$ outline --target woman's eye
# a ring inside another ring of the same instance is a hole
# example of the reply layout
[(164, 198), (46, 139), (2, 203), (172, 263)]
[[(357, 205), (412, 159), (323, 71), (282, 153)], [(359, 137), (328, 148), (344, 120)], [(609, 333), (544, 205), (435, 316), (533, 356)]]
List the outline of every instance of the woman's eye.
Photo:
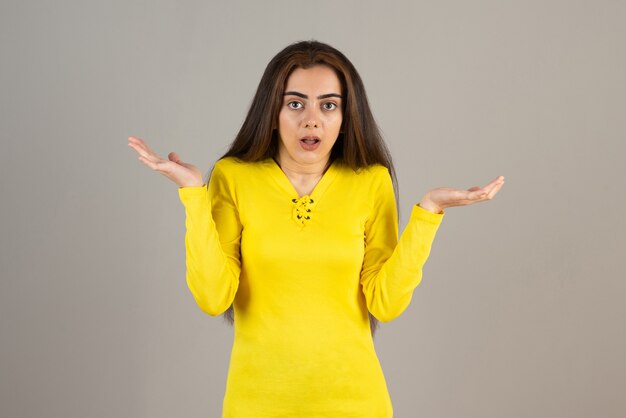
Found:
[(302, 104), (298, 102), (294, 101), (288, 103), (287, 106), (292, 109), (297, 109), (301, 108)]
[(322, 105), (325, 110), (332, 110), (336, 108), (338, 106), (334, 103), (330, 102), (327, 102)]

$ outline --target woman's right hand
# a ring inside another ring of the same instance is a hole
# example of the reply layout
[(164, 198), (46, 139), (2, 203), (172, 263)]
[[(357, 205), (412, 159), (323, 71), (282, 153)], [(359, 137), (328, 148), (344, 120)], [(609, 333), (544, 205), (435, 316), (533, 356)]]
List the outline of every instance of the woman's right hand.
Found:
[(128, 145), (136, 150), (139, 154), (139, 160), (154, 170), (162, 174), (174, 182), (180, 187), (192, 187), (203, 186), (202, 173), (199, 169), (192, 165), (183, 162), (175, 152), (168, 153), (168, 160), (163, 159), (153, 152), (142, 139), (130, 136)]

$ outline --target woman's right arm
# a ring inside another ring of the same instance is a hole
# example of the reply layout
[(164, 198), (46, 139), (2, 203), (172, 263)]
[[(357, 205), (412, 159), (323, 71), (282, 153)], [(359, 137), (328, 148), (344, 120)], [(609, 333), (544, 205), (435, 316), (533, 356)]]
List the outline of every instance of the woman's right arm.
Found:
[(240, 256), (240, 240), (242, 227), (239, 219), (232, 177), (224, 166), (228, 163), (223, 159), (216, 163), (209, 182), (208, 188), (203, 184), (201, 171), (196, 167), (181, 160), (176, 152), (170, 152), (167, 159), (163, 159), (152, 150), (143, 139), (131, 136), (127, 144), (139, 154), (138, 159), (153, 170), (165, 176), (179, 186), (179, 196), (186, 209), (186, 278), (188, 286), (201, 309), (208, 314), (216, 316), (228, 309), (232, 303), (238, 287), (241, 267)]
[(238, 214), (234, 189), (219, 160), (213, 170), (208, 186), (179, 187), (179, 197), (185, 208), (186, 216), (186, 233), (185, 237), (186, 257), (186, 278), (187, 284), (199, 307), (209, 315), (216, 316), (227, 310), (233, 302), (238, 286), (241, 269), (240, 246), (242, 226)]

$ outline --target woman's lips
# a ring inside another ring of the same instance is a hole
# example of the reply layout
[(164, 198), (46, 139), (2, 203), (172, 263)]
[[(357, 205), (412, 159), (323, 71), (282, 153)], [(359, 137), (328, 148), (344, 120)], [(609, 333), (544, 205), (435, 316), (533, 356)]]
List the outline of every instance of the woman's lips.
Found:
[(300, 142), (301, 147), (305, 150), (310, 151), (317, 149), (321, 141), (318, 137), (317, 137), (308, 136), (301, 139)]

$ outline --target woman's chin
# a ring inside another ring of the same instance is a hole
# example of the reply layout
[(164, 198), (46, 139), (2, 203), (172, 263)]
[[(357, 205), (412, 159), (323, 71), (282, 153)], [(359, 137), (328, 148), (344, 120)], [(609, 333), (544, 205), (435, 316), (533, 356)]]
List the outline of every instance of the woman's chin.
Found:
[(300, 165), (306, 165), (310, 166), (316, 164), (325, 165), (330, 157), (331, 150), (327, 149), (321, 145), (321, 141), (312, 146), (308, 146), (312, 144), (303, 144), (301, 143), (294, 147), (288, 150), (285, 146), (279, 149), (279, 159), (283, 162), (289, 160), (293, 163)]
[(323, 155), (322, 153), (315, 151), (301, 151), (296, 154), (293, 159), (295, 162), (301, 165), (311, 165), (318, 164), (323, 165), (327, 163), (330, 154)]

